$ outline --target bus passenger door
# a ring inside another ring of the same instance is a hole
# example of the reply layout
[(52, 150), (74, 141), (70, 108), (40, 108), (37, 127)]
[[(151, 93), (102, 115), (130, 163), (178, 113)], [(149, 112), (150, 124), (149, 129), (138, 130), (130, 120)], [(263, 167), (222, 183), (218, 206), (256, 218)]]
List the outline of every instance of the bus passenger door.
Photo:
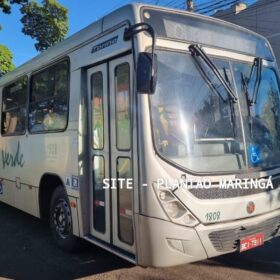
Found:
[(133, 184), (132, 140), (131, 117), (131, 99), (132, 85), (131, 81), (132, 69), (132, 56), (125, 56), (92, 68), (88, 70), (88, 90), (91, 102), (90, 109), (90, 119), (91, 167), (92, 172), (91, 179), (91, 197), (92, 201), (91, 206), (91, 232), (92, 236), (96, 237), (128, 252), (135, 253), (133, 222), (133, 192), (132, 188)]
[(134, 238), (133, 215), (133, 172), (132, 149), (133, 151), (132, 122), (132, 112), (131, 108), (132, 100), (132, 74), (133, 68), (132, 59), (132, 55), (128, 55), (121, 58), (110, 61), (109, 65), (110, 105), (110, 130), (111, 140), (110, 144), (111, 148), (111, 177), (112, 181), (111, 185), (112, 205), (112, 240), (114, 245), (131, 253), (135, 253)]
[(108, 80), (107, 65), (106, 63), (99, 66), (89, 69), (87, 74), (88, 86), (88, 91), (90, 96), (89, 115), (89, 122), (91, 158), (91, 170), (92, 170), (90, 178), (91, 184), (90, 202), (91, 208), (91, 235), (109, 243), (111, 242), (110, 207), (110, 188), (104, 188), (104, 179), (110, 178), (109, 171), (110, 166), (109, 145), (108, 105)]

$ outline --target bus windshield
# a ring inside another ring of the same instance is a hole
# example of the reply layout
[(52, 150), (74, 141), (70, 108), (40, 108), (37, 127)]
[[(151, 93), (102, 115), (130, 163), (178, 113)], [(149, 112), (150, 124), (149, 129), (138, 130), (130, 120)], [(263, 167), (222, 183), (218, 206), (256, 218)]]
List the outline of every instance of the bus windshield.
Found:
[[(160, 156), (178, 166), (196, 172), (232, 172), (250, 168), (275, 166), (277, 157), (280, 150), (279, 135), (280, 114), (279, 109), (279, 92), (276, 75), (272, 69), (263, 68), (257, 100), (250, 113), (247, 99), (242, 84), (242, 76), (249, 76), (252, 65), (240, 63), (232, 63), (228, 60), (216, 58), (210, 58), (220, 73), (234, 91), (234, 83), (237, 88), (238, 102), (233, 102), (225, 88), (213, 72), (206, 68), (202, 71), (190, 54), (165, 51), (158, 51), (158, 82), (156, 92), (150, 99), (154, 144)], [(248, 86), (249, 93), (255, 82), (253, 76)], [(248, 120), (251, 113), (253, 119), (251, 133)]]
[[(261, 72), (258, 90), (255, 97), (253, 96), (256, 85), (257, 73), (255, 73), (250, 79), (250, 73), (253, 65), (242, 63), (233, 63), (233, 69), (237, 87), (238, 94), (244, 98), (240, 99), (241, 110), (244, 124), (244, 127), (248, 149), (248, 161), (251, 166), (260, 166), (264, 168), (274, 166), (279, 163), (280, 151), (280, 106), (278, 81), (274, 69), (266, 67), (263, 67)], [(244, 77), (248, 81), (247, 86), (247, 94), (243, 84), (242, 77)]]

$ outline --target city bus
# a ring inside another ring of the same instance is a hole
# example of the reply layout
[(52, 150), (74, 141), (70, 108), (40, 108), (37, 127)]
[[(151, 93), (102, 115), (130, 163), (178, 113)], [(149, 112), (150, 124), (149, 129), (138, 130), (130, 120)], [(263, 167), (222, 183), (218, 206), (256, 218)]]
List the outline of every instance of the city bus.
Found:
[(0, 78), (1, 114), (0, 159), (0, 201), (33, 215), (49, 223), (52, 236), (59, 247), (67, 251), (74, 251), (82, 238), (137, 265), (160, 267), (189, 263), (233, 252), (242, 252), (255, 248), (280, 235), (280, 109), (278, 68), (275, 57), (268, 41), (260, 35), (238, 26), (217, 19), (188, 12), (141, 4), (131, 4), (118, 9)]

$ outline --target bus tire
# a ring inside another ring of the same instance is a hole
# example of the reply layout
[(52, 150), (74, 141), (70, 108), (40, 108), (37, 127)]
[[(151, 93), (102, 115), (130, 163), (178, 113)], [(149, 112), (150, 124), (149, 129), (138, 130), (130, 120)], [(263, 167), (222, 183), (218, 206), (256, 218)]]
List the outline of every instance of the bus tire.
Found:
[(51, 198), (49, 220), (51, 232), (54, 240), (58, 247), (65, 251), (70, 252), (76, 251), (78, 247), (79, 238), (73, 235), (73, 228), (72, 223), (71, 210), (68, 198), (63, 187), (59, 185), (54, 191)]

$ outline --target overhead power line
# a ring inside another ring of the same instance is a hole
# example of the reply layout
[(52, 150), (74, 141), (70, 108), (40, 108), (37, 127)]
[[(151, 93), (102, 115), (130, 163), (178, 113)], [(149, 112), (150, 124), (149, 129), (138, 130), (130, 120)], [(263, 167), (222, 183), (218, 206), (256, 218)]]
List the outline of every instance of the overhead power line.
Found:
[(215, 1), (216, 3), (209, 5), (205, 7), (195, 9), (197, 10), (195, 11), (199, 13), (201, 12), (205, 10), (206, 10), (206, 11), (210, 9), (210, 10), (219, 8), (221, 6), (223, 7), (231, 4), (232, 2), (236, 3), (239, 1), (237, 0), (232, 0), (228, 1), (230, 0), (224, 1), (226, 0), (223, 0), (219, 1)]
[[(256, 14), (257, 9), (262, 8), (266, 6), (272, 5), (271, 4), (276, 2), (276, 1), (279, 3), (279, 8), (280, 6), (280, 1), (277, 0), (273, 2), (271, 2), (257, 3), (250, 7), (242, 11), (243, 15), (249, 17)], [(235, 11), (229, 11), (217, 16), (217, 17), (222, 19), (223, 18), (231, 15), (235, 15), (236, 14)], [(279, 13), (279, 10), (275, 10), (270, 12), (271, 14), (276, 12)]]

